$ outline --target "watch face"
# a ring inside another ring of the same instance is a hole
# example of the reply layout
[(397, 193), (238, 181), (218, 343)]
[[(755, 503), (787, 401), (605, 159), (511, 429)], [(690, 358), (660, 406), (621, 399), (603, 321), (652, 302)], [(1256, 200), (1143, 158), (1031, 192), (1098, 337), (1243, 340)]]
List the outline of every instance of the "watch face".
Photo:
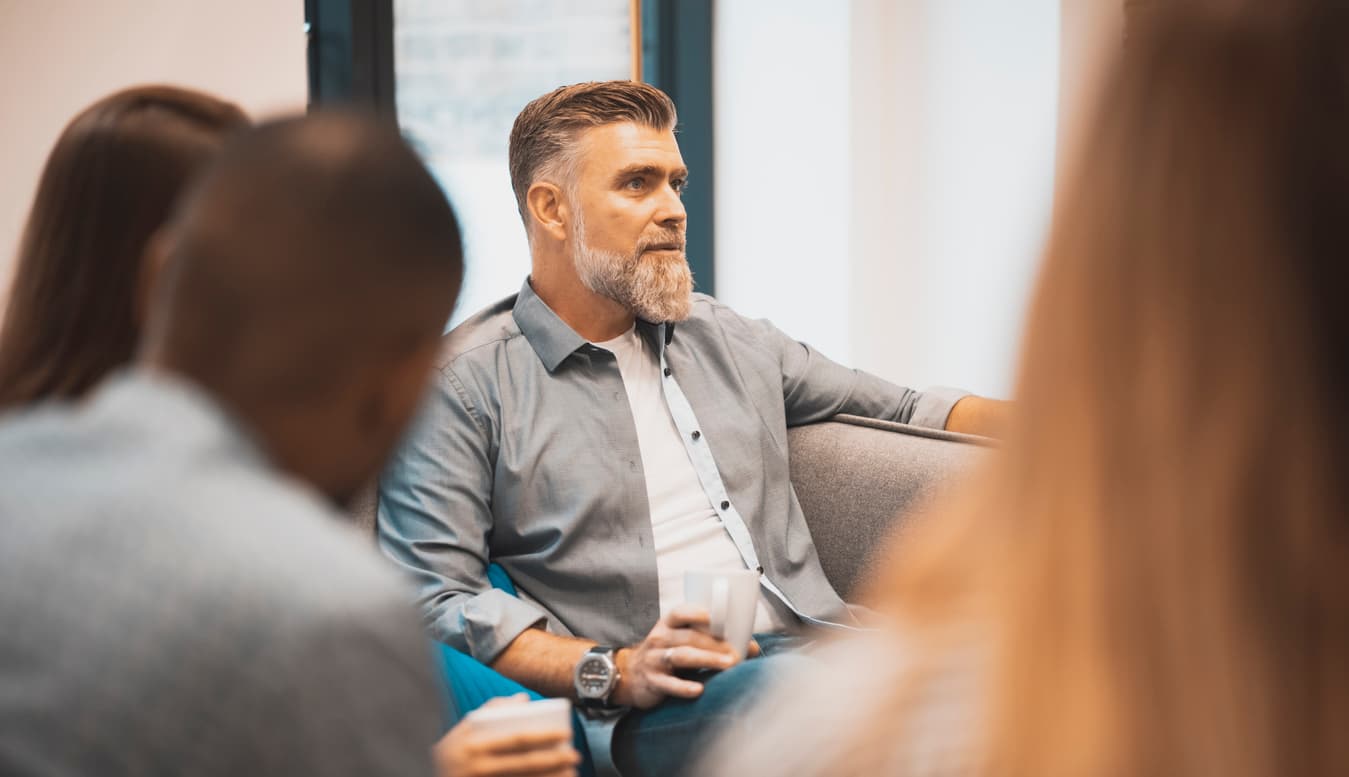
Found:
[(578, 695), (587, 698), (603, 698), (608, 691), (611, 683), (612, 675), (608, 663), (603, 657), (587, 657), (579, 666), (576, 673), (576, 684)]

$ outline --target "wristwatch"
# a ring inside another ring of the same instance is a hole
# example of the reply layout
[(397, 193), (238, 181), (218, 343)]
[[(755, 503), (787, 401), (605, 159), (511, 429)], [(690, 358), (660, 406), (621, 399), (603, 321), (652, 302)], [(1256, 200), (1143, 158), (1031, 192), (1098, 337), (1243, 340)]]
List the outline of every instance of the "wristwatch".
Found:
[(583, 656), (574, 669), (574, 687), (580, 708), (590, 711), (612, 710), (617, 708), (610, 703), (610, 697), (618, 685), (621, 675), (615, 660), (617, 648), (610, 646), (594, 646)]

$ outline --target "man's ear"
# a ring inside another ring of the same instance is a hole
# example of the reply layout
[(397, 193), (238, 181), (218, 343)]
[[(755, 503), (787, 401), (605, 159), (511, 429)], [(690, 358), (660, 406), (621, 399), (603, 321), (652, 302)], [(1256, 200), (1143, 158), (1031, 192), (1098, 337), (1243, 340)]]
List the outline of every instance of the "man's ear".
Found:
[(162, 226), (152, 234), (147, 241), (141, 257), (134, 301), (134, 312), (138, 329), (145, 327), (158, 283), (161, 277), (175, 239), (170, 227)]
[(531, 185), (526, 195), (526, 205), (533, 220), (542, 231), (559, 242), (565, 241), (568, 236), (568, 205), (564, 201), (560, 187), (552, 183), (539, 181)]

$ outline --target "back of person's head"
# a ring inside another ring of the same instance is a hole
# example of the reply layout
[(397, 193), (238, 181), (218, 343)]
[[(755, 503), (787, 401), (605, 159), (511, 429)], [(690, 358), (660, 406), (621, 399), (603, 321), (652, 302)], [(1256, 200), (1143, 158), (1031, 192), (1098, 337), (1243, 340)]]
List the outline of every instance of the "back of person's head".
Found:
[(0, 339), (0, 409), (45, 399), (80, 397), (109, 372), (131, 360), (139, 332), (139, 303), (153, 269), (142, 265), (146, 244), (167, 217), (186, 183), (212, 158), (229, 134), (247, 125), (247, 118), (237, 106), (198, 92), (163, 85), (128, 89), (102, 99), (75, 117), (61, 134), (47, 160), (21, 242)]
[[(1349, 273), (1349, 9), (1329, 3), (1251, 4), (1195, 2), (1152, 6), (1104, 82), (1057, 204), (1052, 234), (1030, 317), (1018, 380), (1015, 427), (982, 492), (930, 515), (925, 538), (899, 550), (888, 594), (913, 631), (930, 637), (929, 658), (963, 625), (983, 624), (979, 645), (989, 656), (983, 721), (969, 721), (983, 770), (1008, 776), (1349, 774), (1349, 570), (1349, 412)], [(912, 685), (894, 694), (895, 711), (857, 747), (858, 759), (892, 745)]]
[(509, 168), (518, 209), (527, 226), (529, 222), (526, 194), (536, 180), (548, 180), (565, 188), (573, 181), (575, 172), (577, 140), (581, 132), (592, 127), (623, 122), (630, 122), (660, 130), (673, 130), (677, 120), (675, 106), (668, 96), (657, 88), (641, 82), (617, 80), (581, 83), (560, 87), (528, 103), (514, 121), (509, 142)]
[(183, 375), (205, 388), (252, 430), (275, 463), (341, 502), (375, 474), (415, 408), (462, 280), (462, 249), (457, 219), (439, 186), (394, 128), (355, 115), (323, 114), (262, 125), (230, 144), (186, 199), (167, 230), (165, 266), (147, 325), (144, 357), (150, 363)]

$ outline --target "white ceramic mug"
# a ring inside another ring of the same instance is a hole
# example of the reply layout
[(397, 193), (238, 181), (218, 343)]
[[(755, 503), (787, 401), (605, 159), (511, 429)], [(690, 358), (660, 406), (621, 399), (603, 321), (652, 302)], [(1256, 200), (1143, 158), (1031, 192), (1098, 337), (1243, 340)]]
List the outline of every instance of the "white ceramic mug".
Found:
[(744, 658), (747, 654), (756, 615), (759, 596), (760, 574), (752, 570), (729, 571), (723, 570), (688, 570), (685, 575), (685, 602), (707, 609), (710, 616), (710, 631), (712, 635), (727, 642)]
[(504, 704), (474, 709), (467, 717), (472, 719), (476, 728), (499, 736), (544, 733), (559, 731), (570, 731), (572, 726), (571, 703), (568, 698), (549, 698), (527, 702)]

